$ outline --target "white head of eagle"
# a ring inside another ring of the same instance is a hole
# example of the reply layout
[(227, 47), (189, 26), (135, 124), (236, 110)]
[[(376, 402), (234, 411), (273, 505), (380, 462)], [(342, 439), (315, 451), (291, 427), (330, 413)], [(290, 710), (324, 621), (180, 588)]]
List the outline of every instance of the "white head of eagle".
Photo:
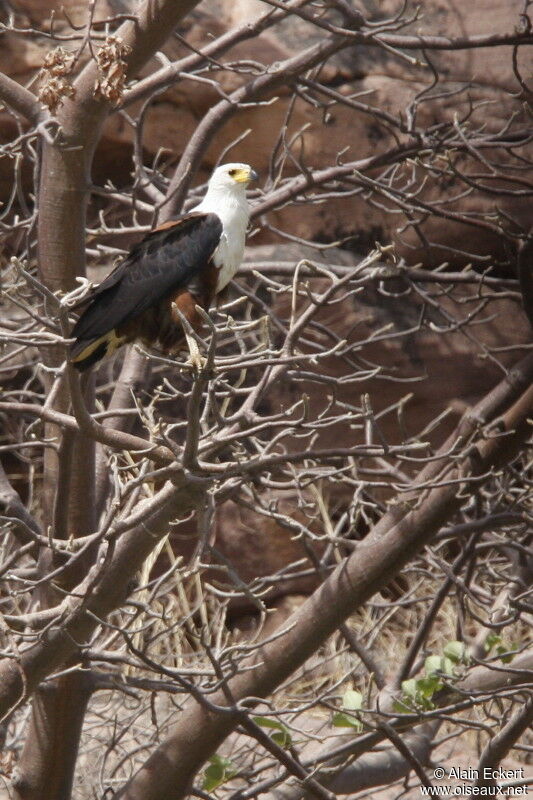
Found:
[[(207, 310), (214, 299), (230, 282), (242, 261), (249, 216), (246, 189), (251, 180), (258, 179), (255, 172), (248, 164), (230, 163), (215, 168), (203, 200), (189, 212), (156, 228), (135, 245), (104, 281), (83, 300), (84, 310), (72, 330), (71, 361), (78, 370), (83, 371), (125, 343), (137, 340), (169, 353), (182, 349), (185, 340), (181, 314), (196, 331), (202, 326), (202, 320), (196, 309), (197, 304)], [(192, 340), (187, 336), (187, 342), (191, 348)]]

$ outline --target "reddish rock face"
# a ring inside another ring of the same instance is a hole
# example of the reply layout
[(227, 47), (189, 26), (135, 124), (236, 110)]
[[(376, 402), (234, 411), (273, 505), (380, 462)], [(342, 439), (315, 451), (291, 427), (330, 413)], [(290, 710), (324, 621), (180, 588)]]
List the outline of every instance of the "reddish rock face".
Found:
[[(55, 0), (17, 0), (9, 5), (31, 25), (49, 29), (50, 16), (52, 12), (60, 18), (56, 21), (61, 28), (65, 22), (64, 13), (76, 25), (83, 25), (87, 20), (87, 3), (83, 0), (68, 0), (59, 3)], [(104, 1), (98, 3), (98, 9), (96, 19), (103, 18), (113, 12), (111, 4)]]
[[(404, 407), (403, 422), (407, 429), (402, 431), (396, 413), (380, 418), (380, 426), (389, 444), (399, 443), (405, 435), (413, 435), (448, 407), (452, 410), (448, 420), (429, 437), (434, 446), (441, 442), (467, 406), (475, 403), (501, 378), (503, 371), (525, 353), (531, 338), (530, 325), (518, 298), (493, 297), (480, 306), (477, 288), (467, 285), (448, 287), (434, 283), (420, 284), (416, 289), (399, 279), (382, 285), (377, 281), (367, 284), (360, 293), (321, 309), (315, 319), (350, 344), (361, 344), (356, 354), (371, 365), (383, 367), (383, 374), (343, 388), (341, 379), (352, 370), (343, 359), (333, 356), (322, 362), (319, 370), (339, 380), (337, 391), (340, 399), (357, 403), (363, 392), (368, 394), (375, 412), (381, 412), (406, 395), (413, 395)], [(355, 266), (362, 258), (338, 249), (319, 252), (296, 245), (266, 245), (247, 249), (246, 261), (261, 270), (261, 262), (297, 263), (303, 258), (345, 266)], [(286, 407), (304, 392), (308, 393), (314, 412), (324, 403), (324, 390), (312, 382), (292, 384), (288, 381), (279, 386), (278, 403)], [(320, 446), (331, 447), (335, 440), (358, 440), (358, 434), (351, 428), (324, 433)], [(282, 319), (289, 319), (291, 302), (289, 294), (276, 296), (273, 312)], [(467, 336), (461, 323), (474, 311), (475, 324)], [(326, 285), (323, 279), (306, 279), (312, 291), (318, 291)], [(392, 335), (373, 340), (377, 332), (386, 329)], [(309, 303), (301, 299), (300, 309)], [(318, 336), (310, 330), (309, 338)]]

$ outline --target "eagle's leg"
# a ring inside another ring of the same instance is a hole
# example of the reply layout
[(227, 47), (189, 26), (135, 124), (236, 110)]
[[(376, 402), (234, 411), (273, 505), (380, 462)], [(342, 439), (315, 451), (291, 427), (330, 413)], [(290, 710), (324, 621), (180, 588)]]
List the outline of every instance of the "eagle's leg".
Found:
[[(171, 314), (175, 325), (179, 325), (184, 335), (186, 341), (190, 356), (187, 362), (199, 373), (204, 367), (206, 360), (201, 354), (196, 340), (194, 336), (194, 329), (201, 326), (201, 320), (196, 309), (196, 300), (187, 292), (180, 292), (171, 303)], [(182, 349), (178, 346), (172, 349), (176, 352)]]
[(193, 335), (188, 333), (187, 331), (184, 331), (190, 356), (187, 362), (196, 369), (199, 373), (205, 366), (207, 359), (201, 355), (198, 345)]

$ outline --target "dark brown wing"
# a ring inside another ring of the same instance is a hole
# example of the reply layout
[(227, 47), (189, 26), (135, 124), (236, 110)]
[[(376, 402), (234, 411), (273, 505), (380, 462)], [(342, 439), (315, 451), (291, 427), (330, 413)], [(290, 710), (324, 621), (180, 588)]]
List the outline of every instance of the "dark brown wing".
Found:
[(75, 358), (89, 345), (125, 323), (130, 321), (171, 294), (198, 282), (204, 270), (208, 268), (209, 261), (219, 243), (222, 231), (221, 221), (216, 214), (193, 214), (184, 216), (173, 224), (167, 224), (147, 235), (141, 242), (134, 246), (127, 257), (94, 291), (88, 299), (89, 304), (75, 324), (72, 333), (76, 340), (71, 348), (71, 357)]

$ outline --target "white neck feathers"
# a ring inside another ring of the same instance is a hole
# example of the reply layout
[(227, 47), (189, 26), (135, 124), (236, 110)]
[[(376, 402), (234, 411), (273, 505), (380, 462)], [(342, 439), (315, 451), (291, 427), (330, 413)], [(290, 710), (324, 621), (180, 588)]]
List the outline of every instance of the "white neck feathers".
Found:
[(236, 217), (243, 221), (246, 228), (249, 217), (249, 207), (245, 192), (238, 187), (234, 191), (229, 191), (224, 187), (210, 187), (200, 204), (192, 210), (207, 213), (215, 213), (220, 217), (224, 227)]
[(244, 252), (245, 240), (250, 211), (244, 188), (236, 187), (229, 190), (225, 187), (210, 187), (202, 202), (191, 211), (206, 213), (215, 213), (222, 222), (222, 235), (213, 257), (215, 265), (219, 271), (216, 292), (221, 291), (231, 280), (241, 264)]

